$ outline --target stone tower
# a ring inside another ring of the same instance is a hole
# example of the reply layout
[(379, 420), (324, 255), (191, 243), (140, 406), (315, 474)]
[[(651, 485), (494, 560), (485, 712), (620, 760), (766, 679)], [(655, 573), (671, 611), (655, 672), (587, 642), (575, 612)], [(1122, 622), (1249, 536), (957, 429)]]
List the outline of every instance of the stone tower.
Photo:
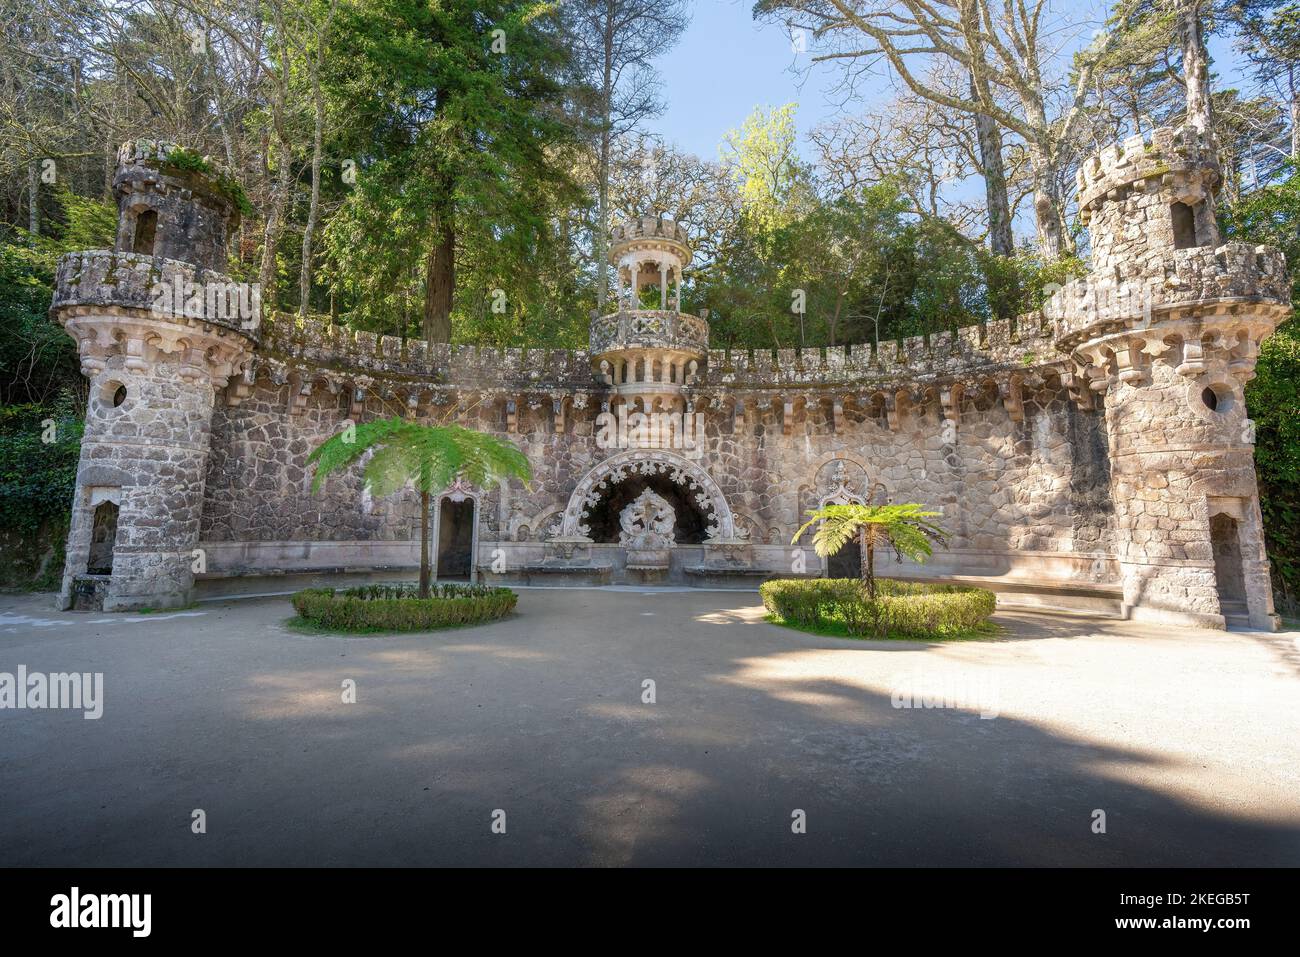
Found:
[(1213, 205), (1220, 178), (1214, 142), (1191, 128), (1156, 130), (1149, 143), (1137, 136), (1086, 161), (1078, 172), (1080, 212), (1091, 233), (1093, 274), (1062, 289), (1048, 305), (1059, 347), (1072, 359), (1074, 392), (1081, 403), (1103, 402), (1107, 426), (1117, 554), (1125, 611), (1133, 618), (1218, 627), (1233, 623), (1276, 629), (1253, 461), (1253, 424), (1246, 418), (1243, 388), (1253, 376), (1259, 344), (1289, 312), (1289, 286), (1282, 254), (1274, 248), (1220, 242)]
[(188, 603), (195, 571), (204, 568), (203, 556), (197, 549), (215, 392), (251, 357), (260, 318), (260, 298), (253, 287), (233, 283), (224, 272), (227, 240), (240, 220), (236, 200), (196, 158), (164, 143), (137, 140), (120, 148), (114, 186), (120, 217), (115, 249), (68, 254), (59, 263), (51, 314), (78, 343), (82, 372), (91, 380), (61, 596), (62, 606), (120, 610), (175, 607)]
[[(683, 387), (693, 383), (708, 351), (708, 322), (680, 310), (682, 272), (693, 256), (685, 231), (673, 221), (646, 215), (615, 227), (612, 231), (609, 258), (616, 270), (618, 313), (594, 318), (589, 334), (592, 357), (617, 399), (647, 411), (684, 411)], [(640, 295), (648, 290), (659, 308), (642, 308)]]

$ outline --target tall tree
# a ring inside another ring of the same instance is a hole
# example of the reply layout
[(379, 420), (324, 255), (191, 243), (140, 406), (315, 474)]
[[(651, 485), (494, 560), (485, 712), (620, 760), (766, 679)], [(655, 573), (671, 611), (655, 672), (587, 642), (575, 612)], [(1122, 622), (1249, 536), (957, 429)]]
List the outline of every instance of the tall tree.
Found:
[[(399, 241), (418, 236), (423, 270), (423, 333), (428, 342), (449, 342), (456, 281), (458, 241), (470, 223), (536, 230), (544, 228), (540, 195), (567, 182), (572, 157), (565, 150), (574, 138), (561, 79), (569, 65), (554, 5), (531, 0), (364, 0), (341, 21), (333, 69), (352, 116), (360, 179), (377, 176), (387, 181), (386, 195), (369, 188), (354, 191), (347, 204), (379, 203), (400, 213)], [(349, 249), (335, 242), (336, 254), (391, 259), (392, 234), (353, 230), (350, 234), (364, 245)], [(384, 217), (353, 208), (353, 218), (383, 222)]]
[(797, 105), (791, 103), (769, 110), (757, 109), (749, 115), (739, 128), (728, 131), (724, 136), (721, 150), (722, 162), (737, 184), (745, 213), (756, 226), (760, 237), (769, 237), (796, 217), (801, 201), (808, 196), (808, 171), (797, 153), (794, 117)]
[(673, 46), (689, 22), (685, 0), (575, 0), (567, 5), (566, 23), (580, 73), (589, 84), (595, 136), (596, 219), (592, 232), (592, 253), (595, 267), (597, 308), (604, 310), (608, 294), (607, 255), (610, 205), (609, 200), (612, 150), (615, 140), (637, 130), (645, 120), (660, 115), (665, 105), (658, 92), (658, 77), (650, 62)]
[[(883, 65), (914, 94), (949, 109), (986, 118), (1023, 141), (1031, 169), (1034, 191), (1034, 211), (1040, 249), (1050, 259), (1074, 250), (1065, 222), (1065, 199), (1061, 192), (1062, 168), (1070, 161), (1076, 125), (1082, 116), (1095, 64), (1116, 41), (1113, 32), (1100, 38), (1078, 56), (1073, 80), (1049, 82), (1047, 71), (1058, 39), (1046, 40), (1044, 33), (1047, 0), (1001, 5), (982, 0), (760, 0), (755, 15), (775, 17), (813, 30), (824, 50), (813, 57), (815, 61), (839, 61), (854, 76)], [(974, 77), (976, 82), (965, 91), (948, 91), (928, 78), (946, 65)], [(1008, 95), (1004, 105), (997, 91)]]
[(1257, 88), (1265, 89), (1280, 101), (1288, 115), (1290, 128), (1289, 151), (1292, 162), (1300, 165), (1300, 4), (1293, 0), (1230, 0), (1227, 15), (1239, 32), (1237, 47), (1251, 63)]

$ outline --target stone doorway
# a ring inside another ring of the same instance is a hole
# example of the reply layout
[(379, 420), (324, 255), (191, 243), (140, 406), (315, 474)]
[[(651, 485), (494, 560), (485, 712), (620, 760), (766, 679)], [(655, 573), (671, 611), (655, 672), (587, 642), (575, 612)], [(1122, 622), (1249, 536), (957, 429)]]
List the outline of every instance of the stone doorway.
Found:
[(853, 540), (847, 543), (836, 553), (826, 559), (826, 577), (838, 579), (843, 578), (851, 578), (858, 579), (861, 575), (861, 560), (862, 554), (860, 540), (855, 536)]
[(95, 509), (93, 517), (89, 554), (86, 575), (111, 575), (113, 568), (113, 556), (117, 533), (119, 510), (117, 503), (110, 501), (103, 501)]
[(1245, 613), (1246, 592), (1238, 521), (1226, 513), (1219, 513), (1210, 518), (1210, 532), (1214, 560), (1215, 578), (1223, 613), (1228, 615), (1234, 612)]
[(474, 531), (476, 504), (473, 498), (464, 498), (458, 502), (449, 496), (440, 499), (437, 523), (435, 578), (440, 581), (470, 581), (472, 577), (474, 542)]

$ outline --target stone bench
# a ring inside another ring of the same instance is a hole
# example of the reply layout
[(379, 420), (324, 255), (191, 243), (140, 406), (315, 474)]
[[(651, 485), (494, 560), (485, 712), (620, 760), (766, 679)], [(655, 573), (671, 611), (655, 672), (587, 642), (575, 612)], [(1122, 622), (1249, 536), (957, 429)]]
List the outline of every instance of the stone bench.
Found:
[(499, 574), (493, 572), (490, 565), (479, 565), (479, 582), (508, 584), (522, 579), (524, 584), (533, 585), (606, 585), (611, 583), (612, 565), (568, 565), (536, 563), (508, 568), (505, 573)]

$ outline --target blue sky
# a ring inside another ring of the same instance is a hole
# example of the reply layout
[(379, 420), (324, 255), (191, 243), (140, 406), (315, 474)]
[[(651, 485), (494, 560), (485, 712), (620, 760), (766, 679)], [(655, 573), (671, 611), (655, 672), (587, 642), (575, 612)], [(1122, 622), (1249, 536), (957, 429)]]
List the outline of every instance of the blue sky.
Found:
[[(821, 90), (827, 84), (816, 75), (806, 79), (789, 70), (796, 62), (789, 37), (779, 26), (757, 23), (751, 18), (752, 0), (695, 0), (693, 20), (675, 47), (657, 61), (669, 109), (649, 126), (671, 143), (707, 159), (716, 159), (723, 133), (739, 124), (757, 106), (778, 106), (794, 100), (801, 104), (796, 118), (801, 134), (837, 112)], [(819, 69), (823, 79), (830, 74)]]
[[(779, 26), (752, 20), (752, 0), (695, 0), (692, 22), (677, 44), (654, 63), (660, 72), (668, 108), (664, 115), (648, 124), (651, 130), (663, 136), (667, 141), (707, 159), (716, 159), (723, 133), (739, 124), (757, 106), (773, 107), (792, 101), (798, 102), (797, 125), (802, 139), (808, 130), (843, 111), (858, 113), (885, 105), (893, 95), (882, 79), (879, 91), (868, 99), (845, 103), (834, 90), (835, 76), (833, 69), (818, 64), (808, 71), (809, 53), (794, 56), (788, 34)], [(1216, 37), (1209, 43), (1216, 73), (1222, 74), (1220, 86), (1235, 79), (1235, 58), (1227, 41)], [(1100, 16), (1101, 5), (1083, 0), (1078, 3), (1059, 3), (1056, 7), (1070, 10), (1072, 16)]]

